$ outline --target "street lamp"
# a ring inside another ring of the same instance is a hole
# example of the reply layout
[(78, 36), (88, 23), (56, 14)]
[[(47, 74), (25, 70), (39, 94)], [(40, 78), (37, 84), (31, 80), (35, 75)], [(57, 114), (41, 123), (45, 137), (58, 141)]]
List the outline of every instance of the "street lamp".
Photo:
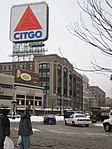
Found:
[(16, 109), (17, 101), (14, 100), (10, 103), (12, 103), (12, 119), (15, 119), (16, 111)]

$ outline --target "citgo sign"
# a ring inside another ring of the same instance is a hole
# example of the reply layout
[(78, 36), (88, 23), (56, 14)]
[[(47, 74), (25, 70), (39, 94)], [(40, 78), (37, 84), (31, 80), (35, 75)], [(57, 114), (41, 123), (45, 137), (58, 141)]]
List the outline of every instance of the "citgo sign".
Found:
[(45, 3), (35, 3), (33, 4), (22, 5), (14, 6), (12, 7), (11, 12), (10, 30), (10, 40), (13, 42), (25, 42), (36, 41), (40, 41), (47, 40), (48, 36), (48, 5)]

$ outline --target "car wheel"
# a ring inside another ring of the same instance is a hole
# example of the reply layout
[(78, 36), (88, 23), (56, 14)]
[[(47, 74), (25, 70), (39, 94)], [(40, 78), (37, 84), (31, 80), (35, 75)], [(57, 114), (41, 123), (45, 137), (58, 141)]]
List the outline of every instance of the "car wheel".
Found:
[(72, 120), (72, 125), (75, 126), (74, 120), (73, 122)]
[(66, 121), (65, 119), (65, 125), (68, 125)]
[(109, 123), (105, 123), (104, 125), (104, 129), (106, 132), (110, 132), (111, 131), (111, 127)]
[(86, 123), (85, 127), (89, 127), (88, 123), (87, 125)]

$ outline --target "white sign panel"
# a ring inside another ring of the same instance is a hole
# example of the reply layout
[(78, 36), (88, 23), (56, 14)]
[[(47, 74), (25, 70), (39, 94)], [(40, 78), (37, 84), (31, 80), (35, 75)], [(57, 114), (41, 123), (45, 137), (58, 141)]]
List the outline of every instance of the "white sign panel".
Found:
[(13, 42), (25, 42), (36, 41), (40, 41), (47, 40), (48, 36), (48, 5), (45, 3), (35, 3), (33, 4), (27, 4), (23, 5), (13, 6), (11, 10), (10, 30), (10, 40)]

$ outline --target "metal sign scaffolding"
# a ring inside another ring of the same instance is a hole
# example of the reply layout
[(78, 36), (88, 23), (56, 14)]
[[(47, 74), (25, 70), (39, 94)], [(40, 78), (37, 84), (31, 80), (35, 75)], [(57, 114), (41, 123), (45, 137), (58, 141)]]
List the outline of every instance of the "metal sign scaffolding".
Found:
[(29, 60), (29, 61), (32, 60), (34, 57), (34, 55), (44, 55), (47, 50), (46, 50), (44, 46), (45, 46), (43, 42), (31, 42), (29, 43), (13, 43), (13, 50), (12, 55), (10, 55), (13, 59), (13, 61), (19, 61), (24, 60), (22, 61)]

